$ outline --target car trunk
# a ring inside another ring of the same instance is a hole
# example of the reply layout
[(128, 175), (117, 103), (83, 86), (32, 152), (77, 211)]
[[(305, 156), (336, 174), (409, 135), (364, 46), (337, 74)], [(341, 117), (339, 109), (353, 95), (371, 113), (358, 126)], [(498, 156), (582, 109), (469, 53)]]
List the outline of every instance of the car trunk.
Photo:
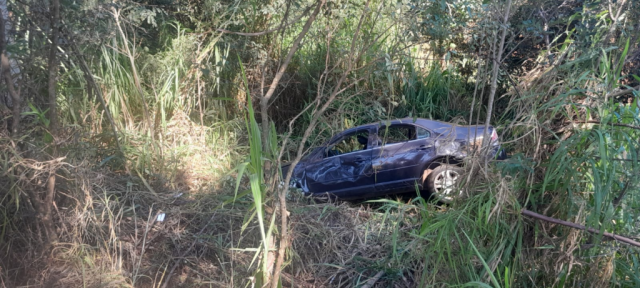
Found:
[[(483, 139), (484, 131), (484, 125), (467, 125), (463, 126), (455, 126), (438, 128), (433, 131), (440, 134), (439, 138), (443, 139), (460, 140), (469, 143), (475, 142)], [(489, 125), (489, 136), (493, 131), (493, 127)]]

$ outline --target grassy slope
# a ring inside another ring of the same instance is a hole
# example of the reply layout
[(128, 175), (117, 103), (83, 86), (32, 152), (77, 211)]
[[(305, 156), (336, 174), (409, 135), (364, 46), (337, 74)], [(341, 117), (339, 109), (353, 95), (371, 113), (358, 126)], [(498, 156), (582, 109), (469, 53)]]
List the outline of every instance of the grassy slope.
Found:
[[(250, 83), (258, 83), (262, 38), (253, 43), (242, 38), (201, 37), (176, 24), (161, 26), (157, 43), (145, 43), (152, 51), (140, 48), (136, 61), (145, 88), (142, 97), (136, 89), (129, 60), (115, 48), (133, 44), (132, 40), (113, 37), (110, 46), (83, 43), (92, 57), (89, 63), (116, 120), (126, 158), (112, 157), (118, 154), (98, 102), (89, 96), (79, 70), (70, 61), (59, 84), (63, 123), (69, 128), (61, 133), (58, 149), (67, 158), (51, 162), (52, 146), (37, 100), (19, 137), (0, 137), (0, 197), (0, 285), (48, 285), (62, 287), (159, 287), (171, 277), (167, 287), (184, 286), (243, 287), (251, 282), (262, 261), (258, 253), (276, 201), (265, 189), (263, 225), (253, 216), (256, 205), (248, 178), (237, 179), (238, 165), (248, 157), (251, 143), (244, 116), (246, 97), (237, 63), (229, 59), (240, 55), (254, 70), (247, 75)], [(514, 156), (511, 161), (478, 173), (466, 189), (472, 197), (443, 208), (418, 198), (380, 201), (373, 203), (312, 203), (294, 196), (289, 204), (292, 242), (282, 281), (287, 286), (358, 287), (381, 272), (377, 287), (476, 286), (608, 286), (632, 287), (640, 285), (638, 249), (572, 229), (524, 218), (517, 212), (524, 207), (551, 216), (626, 235), (638, 235), (638, 193), (630, 192), (613, 204), (628, 184), (635, 188), (637, 129), (611, 125), (566, 125), (565, 120), (596, 119), (606, 123), (638, 125), (640, 117), (636, 109), (601, 100), (631, 71), (623, 64), (635, 54), (624, 52), (625, 39), (619, 38), (614, 49), (578, 49), (566, 42), (555, 45), (552, 52), (565, 57), (560, 66), (537, 60), (536, 66), (520, 74), (512, 72), (515, 84), (505, 80), (504, 117), (496, 121)], [(362, 87), (373, 92), (343, 100), (330, 110), (313, 139), (320, 141), (334, 130), (396, 116), (415, 115), (449, 120), (467, 116), (475, 91), (474, 74), (465, 74), (458, 64), (442, 68), (442, 61), (420, 61), (399, 57), (403, 73), (383, 69)], [(322, 70), (325, 50), (309, 44), (301, 50), (290, 79), (277, 105), (287, 104), (294, 110), (304, 106), (308, 100), (293, 96), (313, 94), (314, 74)], [(49, 173), (59, 174), (54, 219), (59, 241), (48, 248), (28, 193), (41, 193)], [(354, 24), (345, 18), (334, 45), (340, 52)], [(591, 30), (582, 28), (566, 39), (584, 40)], [(285, 110), (278, 120), (280, 129), (294, 113)], [(483, 102), (479, 99), (475, 116), (483, 115)], [(289, 33), (280, 40), (283, 45), (290, 42)], [(163, 222), (154, 221), (161, 212), (166, 215)], [(607, 31), (606, 21), (595, 32)], [(576, 21), (592, 21), (586, 14)], [(261, 30), (259, 20), (251, 31)], [(625, 157), (630, 161), (610, 160)]]

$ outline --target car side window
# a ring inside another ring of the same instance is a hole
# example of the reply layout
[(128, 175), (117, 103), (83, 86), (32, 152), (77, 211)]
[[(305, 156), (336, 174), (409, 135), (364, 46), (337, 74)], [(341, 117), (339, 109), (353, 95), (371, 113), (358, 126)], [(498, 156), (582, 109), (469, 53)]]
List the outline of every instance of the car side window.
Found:
[(417, 135), (417, 139), (425, 139), (430, 137), (431, 132), (421, 127), (416, 127)]
[(378, 132), (378, 137), (382, 141), (381, 146), (398, 143), (405, 142), (418, 139), (416, 133), (416, 127), (411, 125), (390, 125), (392, 126), (381, 127)]
[(326, 154), (326, 157), (330, 157), (344, 154), (368, 149), (368, 140), (369, 132), (366, 130), (362, 130), (354, 133), (343, 136), (340, 140), (330, 146), (329, 147)]

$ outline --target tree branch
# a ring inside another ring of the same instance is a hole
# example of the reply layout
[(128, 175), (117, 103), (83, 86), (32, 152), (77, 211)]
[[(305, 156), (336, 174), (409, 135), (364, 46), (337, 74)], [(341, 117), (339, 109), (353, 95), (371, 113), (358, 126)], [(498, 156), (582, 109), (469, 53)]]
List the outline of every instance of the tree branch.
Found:
[[(274, 78), (268, 91), (261, 99), (262, 125), (264, 135), (266, 135), (268, 128), (268, 115), (266, 114), (269, 101), (273, 95), (277, 86), (293, 56), (297, 50), (302, 40), (309, 30), (316, 17), (319, 13), (321, 9), (325, 4), (327, 0), (319, 0), (314, 11), (307, 20), (302, 30), (292, 45), (283, 63)], [(279, 279), (284, 261), (286, 247), (288, 246), (288, 234), (286, 202), (286, 190), (279, 193), (279, 206), (281, 221), (280, 227), (281, 233), (279, 243), (278, 253), (271, 281), (271, 287), (275, 288), (278, 287)], [(268, 138), (264, 138), (263, 143), (267, 144), (264, 147), (270, 151), (271, 149), (268, 144)], [(289, 174), (294, 170), (290, 169)], [(267, 255), (264, 255), (265, 259)]]
[[(488, 96), (488, 101), (487, 114), (483, 134), (483, 150), (487, 149), (490, 143), (488, 140), (489, 136), (489, 127), (492, 115), (493, 105), (497, 88), (497, 83), (498, 75), (500, 68), (500, 60), (502, 59), (502, 55), (504, 51), (505, 38), (506, 38), (508, 22), (512, 5), (512, 1), (508, 0), (507, 2), (502, 21), (501, 34), (500, 39), (498, 43), (498, 47), (494, 47), (494, 54), (492, 75), (491, 81), (490, 92)], [(485, 160), (485, 166), (489, 163)]]
[(612, 98), (621, 96), (635, 92), (640, 90), (640, 85), (636, 86), (631, 88), (632, 89), (627, 89), (615, 92), (608, 95), (607, 94), (608, 99), (609, 97)]
[[(636, 126), (628, 124), (618, 123), (608, 123), (603, 125), (609, 125), (621, 127), (625, 127), (635, 129), (640, 130), (640, 126)], [(586, 121), (573, 121), (572, 123), (589, 124), (598, 124), (602, 125), (604, 124), (599, 121), (595, 120), (590, 120)], [(570, 124), (570, 123), (566, 123), (566, 124)]]
[(626, 181), (624, 186), (618, 195), (618, 196), (615, 197), (612, 202), (614, 210), (618, 207), (621, 201), (627, 193), (631, 181), (630, 179)]
[(316, 8), (305, 24), (302, 30), (292, 45), (284, 61), (276, 75), (273, 80), (267, 92), (264, 97), (268, 101), (272, 96), (277, 86), (293, 56), (297, 50), (300, 43), (310, 28), (311, 24), (313, 23), (321, 8), (327, 0), (321, 0), (316, 6)]
[[(576, 229), (583, 230), (592, 233), (596, 234), (600, 234), (600, 231), (593, 228), (587, 227), (579, 224), (558, 219), (546, 216), (524, 209), (520, 211), (522, 215), (523, 215), (553, 223), (558, 224)], [(602, 235), (633, 246), (640, 247), (640, 242), (635, 241), (627, 237), (622, 236), (611, 233), (605, 232)]]
[(243, 36), (248, 36), (252, 37), (265, 35), (271, 33), (281, 30), (286, 27), (296, 22), (306, 15), (313, 6), (308, 6), (302, 14), (290, 21), (285, 23), (284, 21), (277, 27), (275, 28), (259, 32), (255, 32), (251, 33), (247, 32), (237, 32), (224, 29), (220, 28), (216, 29), (216, 31), (228, 34), (233, 34)]
[(361, 288), (370, 288), (374, 286), (375, 284), (385, 273), (384, 271), (379, 271), (376, 275), (368, 280), (365, 284), (366, 285), (361, 286)]

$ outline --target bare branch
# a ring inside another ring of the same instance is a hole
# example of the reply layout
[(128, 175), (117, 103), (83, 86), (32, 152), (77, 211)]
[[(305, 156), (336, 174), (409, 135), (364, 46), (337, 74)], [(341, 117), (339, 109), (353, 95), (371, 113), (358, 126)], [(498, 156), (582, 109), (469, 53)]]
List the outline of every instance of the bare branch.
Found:
[[(521, 214), (527, 216), (542, 220), (553, 223), (562, 225), (576, 229), (583, 230), (592, 233), (596, 234), (600, 234), (600, 231), (596, 229), (588, 227), (575, 223), (562, 220), (546, 216), (524, 209), (521, 212)], [(622, 236), (611, 233), (605, 232), (602, 235), (633, 246), (640, 247), (640, 242), (635, 241), (627, 237)]]
[[(506, 6), (501, 24), (501, 34), (499, 42), (497, 47), (494, 46), (494, 50), (493, 67), (489, 97), (488, 101), (487, 114), (483, 135), (483, 150), (487, 148), (490, 143), (488, 140), (488, 127), (489, 127), (492, 115), (493, 105), (497, 88), (497, 81), (498, 75), (500, 68), (500, 62), (504, 49), (505, 40), (507, 32), (507, 28), (512, 2), (511, 0), (508, 0)], [(485, 161), (485, 166), (487, 165), (487, 161)]]
[(618, 207), (624, 197), (627, 193), (631, 181), (630, 179), (626, 181), (624, 186), (617, 196), (613, 199), (612, 204), (613, 204), (614, 210)]
[(622, 96), (628, 94), (630, 94), (637, 91), (640, 91), (640, 85), (636, 86), (631, 88), (632, 89), (627, 89), (612, 93), (608, 95), (607, 94), (607, 98), (612, 98)]
[[(573, 121), (573, 123), (586, 124), (592, 124), (609, 125), (621, 127), (625, 127), (635, 129), (640, 130), (640, 126), (636, 126), (628, 124), (618, 123), (608, 123), (604, 124), (597, 120), (590, 120), (588, 121)], [(565, 123), (568, 124), (570, 123)]]
[(374, 286), (375, 284), (385, 273), (384, 271), (379, 271), (376, 275), (368, 280), (365, 284), (366, 285), (361, 286), (361, 288), (370, 288)]
[[(326, 2), (326, 0), (321, 0), (316, 4), (316, 8), (307, 20), (302, 30), (292, 45), (283, 63), (274, 78), (268, 91), (261, 100), (262, 123), (263, 131), (265, 137), (268, 130), (268, 118), (267, 111), (269, 100), (273, 95), (277, 86), (293, 56), (299, 47), (300, 43), (307, 33), (319, 12)], [(281, 232), (279, 242), (279, 246), (277, 258), (271, 280), (271, 287), (274, 288), (278, 287), (279, 279), (282, 268), (284, 262), (285, 252), (288, 245), (288, 224), (286, 202), (286, 190), (279, 193), (279, 206), (281, 222), (280, 226)], [(266, 136), (262, 141), (267, 145), (263, 146), (270, 151), (270, 147), (267, 146), (269, 142)], [(293, 169), (287, 173), (290, 175)], [(304, 139), (301, 144), (303, 148)], [(299, 151), (299, 156), (302, 151)]]
[(248, 36), (252, 37), (265, 35), (271, 33), (281, 30), (288, 26), (289, 26), (294, 23), (295, 23), (307, 14), (313, 6), (308, 6), (303, 13), (292, 20), (285, 23), (284, 20), (286, 20), (285, 18), (278, 27), (271, 29), (259, 32), (247, 33), (249, 32), (236, 32), (220, 28), (215, 30), (226, 34), (233, 34), (243, 36)]
[(307, 21), (304, 26), (302, 30), (292, 45), (283, 63), (274, 78), (267, 92), (264, 97), (268, 101), (272, 96), (277, 86), (293, 56), (297, 50), (300, 43), (307, 33), (319, 12), (321, 8), (327, 0), (321, 0), (316, 6), (316, 8)]

